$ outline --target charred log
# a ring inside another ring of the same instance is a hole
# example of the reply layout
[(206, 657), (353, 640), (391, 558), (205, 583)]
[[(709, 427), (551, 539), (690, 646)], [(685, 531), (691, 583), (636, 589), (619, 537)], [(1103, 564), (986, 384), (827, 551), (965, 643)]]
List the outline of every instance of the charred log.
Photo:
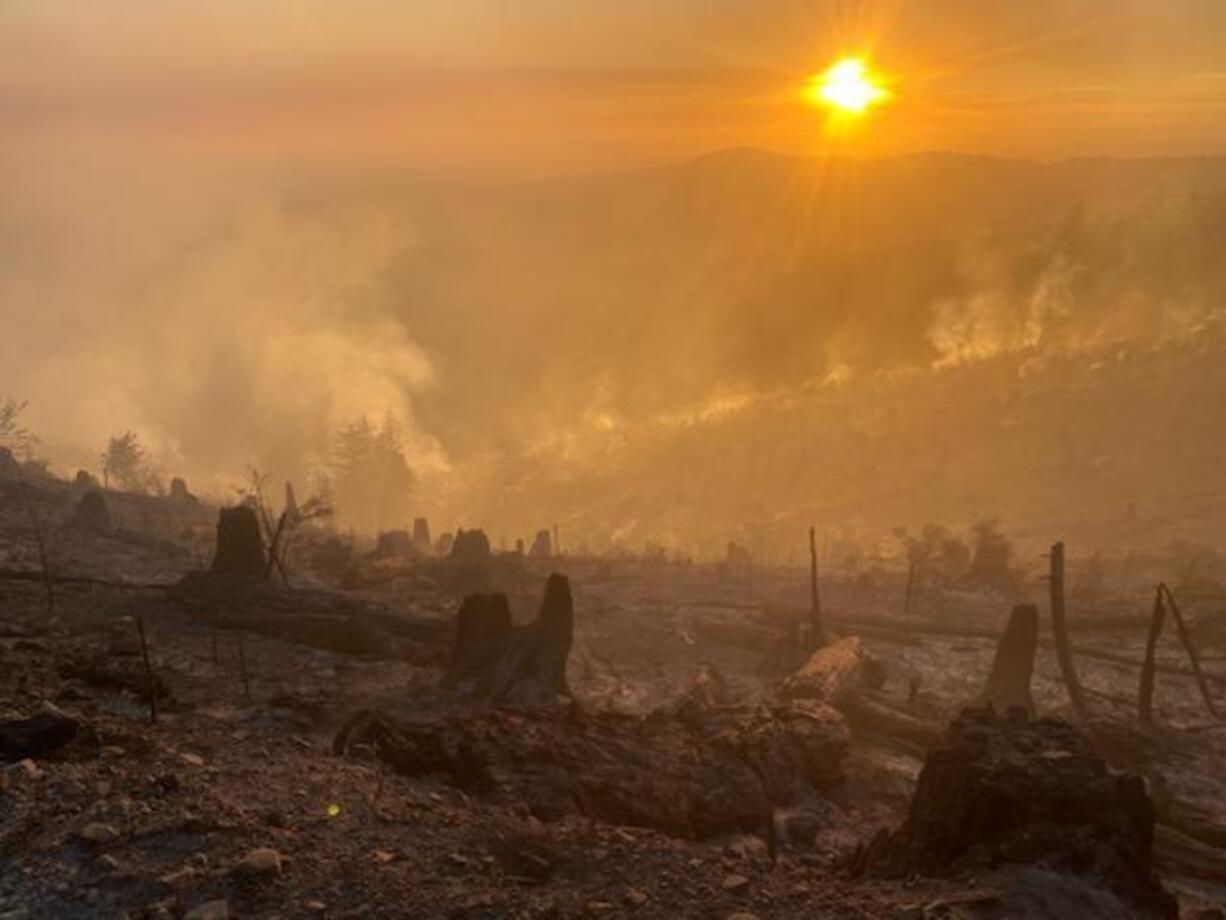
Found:
[(467, 791), (524, 804), (541, 820), (550, 821), (576, 814), (623, 825), (654, 828), (676, 836), (701, 839), (732, 831), (757, 832), (772, 807), (794, 803), (841, 782), (847, 731), (838, 713), (820, 704), (800, 703), (772, 709), (692, 712), (685, 718), (664, 710), (645, 718), (609, 713), (584, 714), (575, 706), (512, 712), (499, 710), (423, 723), (404, 721), (380, 712), (360, 712), (335, 736), (334, 751), (342, 755), (358, 744), (368, 745), (397, 772), (410, 776), (436, 775)]
[(224, 578), (205, 573), (191, 573), (172, 589), (172, 598), (190, 614), (214, 626), (227, 629), (241, 629), (313, 647), (375, 659), (391, 659), (438, 665), (445, 664), (450, 630), (443, 620), (407, 617), (389, 612), (385, 607), (335, 592), (302, 588), (289, 588), (249, 579)]

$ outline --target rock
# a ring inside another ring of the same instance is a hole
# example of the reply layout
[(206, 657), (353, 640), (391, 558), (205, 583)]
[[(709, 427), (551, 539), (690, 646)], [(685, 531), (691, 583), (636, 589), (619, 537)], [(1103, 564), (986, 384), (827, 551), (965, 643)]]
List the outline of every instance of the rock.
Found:
[(44, 771), (32, 759), (26, 758), (19, 761), (15, 766), (15, 770), (26, 779), (34, 781), (41, 779), (44, 775)]
[(750, 884), (750, 880), (745, 876), (738, 874), (731, 874), (724, 877), (721, 882), (721, 889), (726, 892), (733, 893), (744, 891)]
[(280, 874), (282, 870), (283, 856), (276, 850), (269, 848), (257, 848), (248, 852), (232, 867), (231, 872), (237, 876), (253, 878), (274, 876)]
[(85, 825), (78, 834), (81, 839), (89, 843), (99, 845), (108, 843), (119, 838), (119, 831), (109, 824), (98, 822), (92, 822)]
[(204, 766), (205, 762), (204, 758), (196, 754), (187, 752), (183, 752), (179, 754), (179, 760), (184, 766), (196, 768), (200, 768)]
[(639, 889), (631, 888), (625, 894), (625, 899), (627, 903), (633, 906), (642, 906), (648, 903), (650, 899), (649, 895), (645, 892)]
[(929, 751), (904, 823), (893, 833), (883, 832), (850, 860), (853, 873), (901, 878), (916, 874), (935, 877), (1007, 867), (1037, 867), (1066, 876), (1085, 876), (1090, 886), (1101, 886), (1128, 902), (1143, 916), (1177, 917), (1175, 899), (1164, 890), (1151, 864), (1154, 828), (1153, 808), (1140, 776), (1110, 773), (1086, 736), (1071, 725), (1055, 719), (1031, 720), (1017, 707), (1004, 719), (991, 710), (967, 710), (951, 725), (943, 741)]
[(192, 866), (185, 866), (177, 870), (159, 877), (158, 882), (172, 890), (179, 890), (190, 886), (200, 879), (200, 872)]
[(810, 847), (814, 842), (822, 824), (821, 818), (817, 814), (807, 811), (797, 811), (785, 815), (780, 821), (782, 836), (791, 843)]
[(203, 903), (188, 911), (184, 916), (184, 920), (228, 920), (231, 916), (228, 901), (221, 899)]
[(56, 709), (55, 713), (42, 711), (27, 719), (0, 721), (0, 759), (7, 762), (22, 761), (48, 756), (68, 744), (77, 736), (80, 725), (78, 721)]
[(98, 856), (94, 861), (95, 867), (104, 872), (111, 873), (118, 871), (119, 867), (119, 862), (113, 856), (104, 853)]
[(728, 915), (724, 920), (759, 920), (757, 915), (749, 912), (739, 911)]

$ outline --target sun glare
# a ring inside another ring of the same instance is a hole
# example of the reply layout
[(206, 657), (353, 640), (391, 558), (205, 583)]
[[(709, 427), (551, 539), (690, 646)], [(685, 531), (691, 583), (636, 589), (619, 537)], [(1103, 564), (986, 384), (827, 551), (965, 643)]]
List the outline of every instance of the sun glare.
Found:
[(862, 60), (855, 58), (846, 58), (837, 62), (824, 72), (814, 77), (809, 85), (808, 94), (812, 101), (829, 107), (841, 113), (860, 114), (872, 106), (890, 99), (890, 92), (881, 85)]

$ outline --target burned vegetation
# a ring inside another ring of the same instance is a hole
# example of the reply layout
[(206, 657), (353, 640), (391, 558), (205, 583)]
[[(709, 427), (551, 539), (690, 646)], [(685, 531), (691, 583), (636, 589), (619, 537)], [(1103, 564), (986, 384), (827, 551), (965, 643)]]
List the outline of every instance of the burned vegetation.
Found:
[(361, 543), (333, 527), (323, 507), (293, 497), (271, 509), (262, 476), (235, 506), (215, 507), (178, 480), (164, 496), (115, 491), (85, 478), (65, 483), (6, 456), (0, 483), (0, 917), (398, 916), (475, 918), (658, 917), (1209, 917), (1226, 890), (1226, 812), (1222, 808), (1222, 597), (1205, 568), (1195, 586), (1180, 580), (1176, 556), (1131, 560), (1111, 592), (1100, 555), (1093, 609), (1065, 584), (1092, 564), (1052, 546), (1043, 573), (1026, 571), (998, 523), (981, 524), (964, 544), (942, 528), (900, 537), (900, 555), (868, 577), (830, 572), (813, 531), (805, 570), (762, 567), (737, 543), (720, 566), (642, 556), (561, 555), (553, 527), (505, 553), (479, 528), (434, 536), (424, 517)]

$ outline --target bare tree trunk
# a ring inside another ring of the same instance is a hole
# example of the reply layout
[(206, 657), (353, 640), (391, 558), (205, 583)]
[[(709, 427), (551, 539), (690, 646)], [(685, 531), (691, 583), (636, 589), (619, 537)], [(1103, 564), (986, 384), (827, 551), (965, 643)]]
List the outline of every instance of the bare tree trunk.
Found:
[(1077, 718), (1084, 724), (1089, 721), (1089, 713), (1084, 694), (1073, 661), (1065, 614), (1065, 568), (1064, 543), (1053, 544), (1050, 559), (1050, 590), (1052, 625), (1058, 660), (1066, 687)]
[(36, 507), (31, 486), (24, 482), (22, 492), (30, 524), (33, 531), (40, 562), (40, 566), (47, 599), (47, 615), (53, 614), (55, 604), (54, 581), (49, 562), (49, 558), (42, 520)]
[(811, 604), (810, 617), (810, 626), (813, 634), (812, 639), (814, 644), (819, 647), (826, 645), (826, 639), (822, 617), (819, 587), (815, 531), (815, 527), (810, 527), (809, 534)]
[(244, 637), (240, 631), (238, 638), (238, 652), (240, 671), (240, 676), (244, 690), (244, 696), (245, 700), (250, 701), (251, 697), (250, 690), (250, 682), (246, 663)]
[(1155, 591), (1155, 597), (1140, 680), (1138, 702), (1138, 714), (1141, 724), (1148, 727), (1153, 725), (1152, 703), (1155, 680), (1155, 662), (1156, 646), (1164, 625), (1165, 609), (1163, 588), (1160, 584)]
[(1180, 610), (1170, 589), (1164, 583), (1160, 587), (1165, 594), (1177, 627), (1178, 634), (1188, 654), (1194, 675), (1208, 711), (1216, 719), (1220, 718), (1216, 710), (1195, 648)]
[(903, 614), (904, 618), (909, 618), (912, 600), (914, 583), (917, 569), (917, 562), (913, 559), (909, 561), (908, 577), (905, 590)]
[(136, 619), (141, 649), (142, 659), (146, 680), (147, 691), (149, 695), (150, 709), (150, 720), (152, 724), (157, 724), (158, 719), (157, 698), (157, 688), (151, 666), (143, 617), (138, 615)]

